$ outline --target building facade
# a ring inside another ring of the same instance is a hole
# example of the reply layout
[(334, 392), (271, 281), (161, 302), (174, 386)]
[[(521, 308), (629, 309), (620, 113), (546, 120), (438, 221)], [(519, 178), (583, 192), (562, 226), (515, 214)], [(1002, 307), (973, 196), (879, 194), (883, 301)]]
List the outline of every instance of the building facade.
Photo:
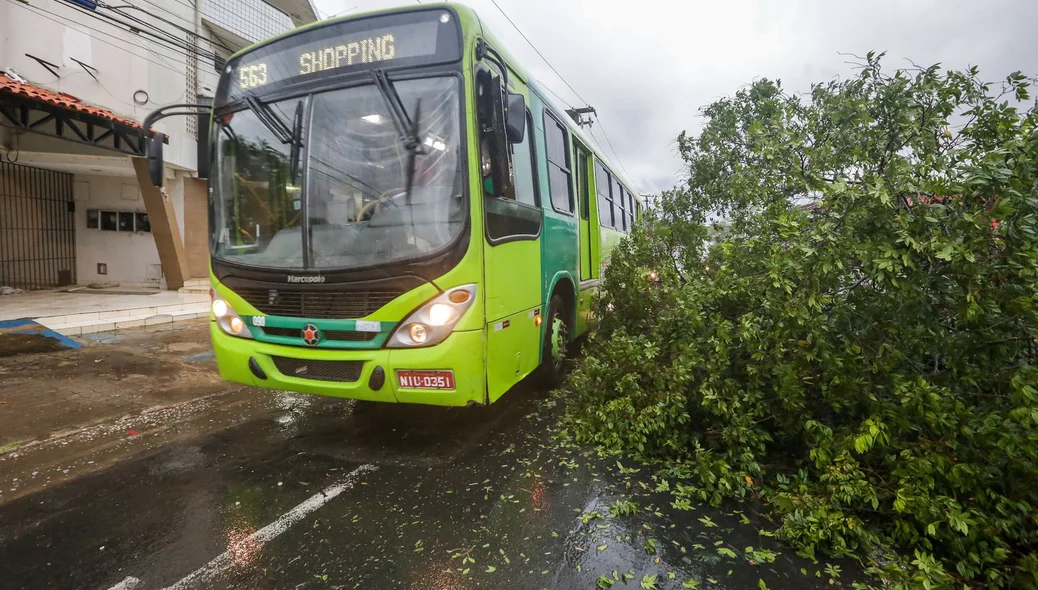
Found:
[[(205, 134), (204, 121), (186, 117), (166, 118), (147, 131), (138, 124), (152, 111), (167, 104), (205, 102), (213, 98), (218, 72), (230, 54), (247, 45), (317, 19), (311, 0), (135, 0), (115, 6), (97, 6), (90, 0), (43, 1), (0, 2), (0, 286), (30, 289), (100, 283), (177, 289), (186, 279), (208, 277), (206, 180), (198, 177), (199, 137)], [(133, 158), (143, 157), (146, 139), (155, 131), (166, 135), (164, 190), (160, 193), (139, 182)]]

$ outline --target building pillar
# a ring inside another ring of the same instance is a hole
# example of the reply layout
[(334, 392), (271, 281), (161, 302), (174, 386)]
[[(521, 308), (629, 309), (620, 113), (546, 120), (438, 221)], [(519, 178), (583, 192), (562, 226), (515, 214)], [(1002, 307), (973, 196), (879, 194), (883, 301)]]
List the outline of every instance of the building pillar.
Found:
[(190, 279), (209, 278), (209, 236), (208, 213), (208, 181), (205, 179), (185, 177), (183, 186), (184, 204), (183, 208), (184, 224), (184, 243)]
[(155, 187), (151, 182), (148, 166), (148, 158), (134, 157), (132, 159), (138, 182), (148, 215), (152, 234), (156, 244), (163, 273), (168, 290), (177, 290), (184, 286), (185, 281), (189, 276), (188, 263), (173, 203), (169, 200), (159, 187)]

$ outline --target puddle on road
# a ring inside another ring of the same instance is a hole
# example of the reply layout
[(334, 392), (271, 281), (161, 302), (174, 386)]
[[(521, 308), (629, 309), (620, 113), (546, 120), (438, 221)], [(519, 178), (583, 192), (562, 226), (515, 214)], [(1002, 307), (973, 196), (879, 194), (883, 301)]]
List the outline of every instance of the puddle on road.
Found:
[(67, 347), (60, 340), (36, 333), (0, 333), (0, 357), (64, 351)]
[(127, 335), (125, 333), (115, 332), (100, 332), (80, 335), (80, 338), (94, 343), (103, 344), (114, 344), (119, 343), (127, 339)]
[(287, 431), (291, 430), (294, 435), (303, 431), (307, 426), (307, 419), (315, 401), (314, 396), (279, 390), (272, 392), (272, 406), (279, 411), (275, 418), (276, 422)]
[(198, 324), (186, 323), (169, 326), (155, 326), (144, 328), (139, 327), (120, 330), (84, 334), (76, 337), (93, 343), (104, 344), (119, 344), (127, 341), (151, 339), (158, 335), (176, 334), (187, 331), (198, 329)]
[(215, 354), (211, 349), (203, 352), (181, 356), (180, 359), (187, 362), (209, 362), (215, 360)]
[[(331, 427), (311, 418), (294, 424), (308, 427), (290, 445), (298, 454), (322, 459), (350, 457), (349, 466), (375, 456), (381, 470), (366, 477), (356, 489), (322, 508), (312, 520), (285, 533), (221, 580), (221, 588), (253, 588), (268, 582), (276, 586), (310, 585), (323, 588), (592, 588), (762, 588), (840, 588), (864, 577), (856, 564), (833, 561), (833, 567), (799, 558), (769, 535), (776, 527), (758, 515), (750, 504), (676, 510), (646, 470), (619, 474), (613, 464), (578, 449), (560, 449), (547, 436), (559, 410), (534, 411), (534, 404), (521, 401), (483, 415), (481, 421), (440, 408), (379, 408), (387, 414), (373, 418), (366, 415)], [(277, 403), (291, 409), (296, 400), (290, 394)], [(617, 501), (630, 502), (627, 516), (614, 516), (623, 507)], [(479, 433), (470, 439), (466, 427)]]
[[(824, 565), (798, 558), (765, 533), (775, 528), (746, 505), (675, 510), (646, 470), (619, 474), (613, 463), (572, 448), (560, 449), (548, 435), (561, 410), (519, 391), (489, 408), (380, 407), (354, 417), (352, 402), (281, 392), (258, 392), (263, 410), (245, 422), (207, 436), (170, 444), (100, 473), (0, 507), (0, 562), (16, 564), (9, 580), (17, 586), (107, 588), (132, 575), (149, 587), (170, 585), (227, 551), (235, 563), (210, 588), (593, 588), (760, 588), (840, 588), (861, 577), (860, 570), (841, 561), (842, 575), (831, 580)], [(261, 548), (244, 540), (363, 463), (377, 463), (378, 471), (364, 475), (354, 486)], [(616, 517), (620, 500), (635, 503), (634, 513)]]

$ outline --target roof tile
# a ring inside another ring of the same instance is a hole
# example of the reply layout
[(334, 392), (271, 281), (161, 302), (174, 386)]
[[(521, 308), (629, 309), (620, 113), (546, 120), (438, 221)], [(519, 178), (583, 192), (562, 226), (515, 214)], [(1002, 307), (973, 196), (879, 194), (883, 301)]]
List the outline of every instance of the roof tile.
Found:
[(38, 100), (61, 108), (98, 117), (137, 129), (142, 130), (142, 124), (132, 119), (118, 115), (109, 110), (86, 103), (74, 96), (61, 92), (56, 92), (30, 83), (20, 82), (0, 73), (0, 95), (7, 94)]

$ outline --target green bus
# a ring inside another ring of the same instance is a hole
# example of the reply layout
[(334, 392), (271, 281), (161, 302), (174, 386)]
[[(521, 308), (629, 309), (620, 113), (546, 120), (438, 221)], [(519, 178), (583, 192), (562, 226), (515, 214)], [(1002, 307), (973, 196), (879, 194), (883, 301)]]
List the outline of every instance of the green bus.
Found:
[[(211, 338), (222, 379), (254, 386), (363, 400), (457, 406), (492, 403), (522, 379), (540, 370), (547, 384), (560, 383), (566, 346), (593, 324), (590, 303), (612, 247), (632, 228), (643, 206), (627, 179), (593, 146), (579, 126), (485, 28), (474, 11), (458, 4), (416, 5), (317, 22), (248, 48), (230, 58), (221, 74), (212, 112), (209, 171), (212, 293)], [(152, 164), (161, 166), (161, 143), (152, 141)]]

